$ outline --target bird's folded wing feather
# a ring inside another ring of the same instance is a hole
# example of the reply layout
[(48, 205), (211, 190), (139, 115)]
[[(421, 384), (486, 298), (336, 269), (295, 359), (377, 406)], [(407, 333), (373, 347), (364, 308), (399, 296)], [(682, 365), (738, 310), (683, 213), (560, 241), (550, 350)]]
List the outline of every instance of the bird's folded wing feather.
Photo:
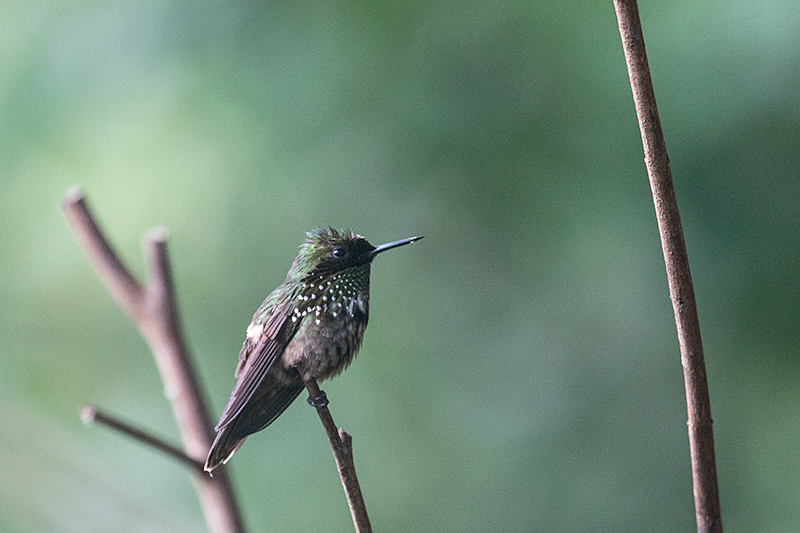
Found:
[(261, 334), (252, 342), (246, 340), (240, 360), (243, 365), (237, 371), (238, 380), (232, 392), (228, 403), (214, 431), (219, 431), (228, 424), (239, 414), (264, 378), (272, 365), (283, 352), (297, 330), (296, 324), (289, 319), (295, 308), (290, 302), (279, 305), (266, 319)]

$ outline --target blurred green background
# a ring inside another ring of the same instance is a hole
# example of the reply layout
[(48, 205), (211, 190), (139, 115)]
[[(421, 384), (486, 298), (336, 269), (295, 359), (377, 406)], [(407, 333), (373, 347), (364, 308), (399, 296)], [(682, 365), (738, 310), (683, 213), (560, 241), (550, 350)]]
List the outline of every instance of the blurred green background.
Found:
[[(0, 531), (199, 531), (205, 527), (188, 475), (181, 466), (106, 429), (81, 425), (78, 406), (92, 402), (177, 442), (177, 432), (148, 348), (100, 284), (58, 210), (67, 189), (80, 184), (111, 240), (137, 274), (142, 276), (141, 237), (152, 226), (166, 226), (185, 332), (216, 417), (226, 404), (244, 331), (259, 302), (283, 279), (306, 231), (317, 226), (351, 227), (375, 243), (421, 234), (427, 239), (376, 260), (372, 278), (372, 318), (359, 359), (346, 374), (325, 384), (336, 421), (354, 435), (358, 471), (373, 524), (378, 531), (689, 531), (695, 529), (682, 372), (650, 192), (612, 2), (211, 2), (27, 2), (0, 2), (0, 472)], [(800, 531), (800, 326), (800, 4), (792, 0), (690, 2), (645, 0), (640, 9), (698, 297), (714, 417), (723, 523), (728, 532)], [(299, 400), (268, 430), (250, 439), (229, 465), (252, 531), (350, 531), (351, 522), (324, 434), (313, 410)]]

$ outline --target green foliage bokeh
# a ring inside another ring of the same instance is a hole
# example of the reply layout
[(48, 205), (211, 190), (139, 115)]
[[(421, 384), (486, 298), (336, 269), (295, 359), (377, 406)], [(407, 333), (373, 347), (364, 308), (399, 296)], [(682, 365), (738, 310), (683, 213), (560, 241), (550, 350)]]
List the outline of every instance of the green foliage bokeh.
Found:
[[(216, 417), (226, 402), (243, 333), (259, 301), (283, 279), (305, 231), (317, 226), (352, 227), (375, 244), (421, 233), (426, 240), (381, 257), (373, 266), (371, 323), (359, 359), (343, 376), (325, 384), (336, 421), (354, 435), (357, 467), (374, 527), (382, 531), (687, 531), (694, 527), (683, 381), (663, 262), (612, 3), (504, 2), (23, 2), (14, 0), (0, 4), (0, 403), (0, 531), (198, 531), (205, 525), (184, 468), (104, 429), (82, 427), (77, 407), (93, 402), (174, 441), (179, 439), (148, 348), (102, 288), (57, 209), (69, 187), (80, 185), (109, 237), (137, 275), (143, 275), (140, 238), (152, 226), (166, 226), (184, 328)], [(790, 1), (696, 3), (676, 0), (639, 5), (693, 271), (711, 387), (723, 521), (728, 532), (800, 530), (800, 364), (800, 149), (800, 6)], [(352, 527), (324, 433), (306, 402), (297, 402), (269, 430), (250, 438), (230, 464), (247, 522), (254, 531), (348, 531)]]

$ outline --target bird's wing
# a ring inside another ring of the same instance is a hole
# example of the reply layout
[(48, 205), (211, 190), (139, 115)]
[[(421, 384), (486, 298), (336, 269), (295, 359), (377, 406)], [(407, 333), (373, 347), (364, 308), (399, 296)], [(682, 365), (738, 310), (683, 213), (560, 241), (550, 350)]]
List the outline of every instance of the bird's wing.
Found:
[[(262, 430), (273, 422), (276, 418), (282, 414), (304, 389), (304, 385), (296, 369), (292, 369), (288, 372), (297, 378), (291, 383), (279, 385), (266, 392), (259, 390), (252, 397), (255, 404), (253, 408), (243, 409), (237, 418), (227, 426), (225, 430), (231, 430), (238, 436), (246, 436)], [(267, 376), (267, 381), (271, 378)]]
[(297, 330), (297, 324), (289, 319), (294, 310), (294, 305), (289, 302), (285, 302), (277, 307), (266, 317), (260, 334), (246, 340), (240, 356), (240, 363), (236, 373), (238, 378), (227, 405), (223, 412), (215, 430), (219, 431), (227, 425), (239, 414), (263, 379), (274, 362), (284, 351)]

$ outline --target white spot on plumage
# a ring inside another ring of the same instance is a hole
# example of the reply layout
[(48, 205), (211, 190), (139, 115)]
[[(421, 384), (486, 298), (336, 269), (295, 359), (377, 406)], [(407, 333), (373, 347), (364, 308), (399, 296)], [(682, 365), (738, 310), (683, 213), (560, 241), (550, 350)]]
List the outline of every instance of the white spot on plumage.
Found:
[(263, 324), (258, 324), (252, 323), (248, 326), (246, 334), (247, 338), (254, 339), (261, 335), (263, 328)]

